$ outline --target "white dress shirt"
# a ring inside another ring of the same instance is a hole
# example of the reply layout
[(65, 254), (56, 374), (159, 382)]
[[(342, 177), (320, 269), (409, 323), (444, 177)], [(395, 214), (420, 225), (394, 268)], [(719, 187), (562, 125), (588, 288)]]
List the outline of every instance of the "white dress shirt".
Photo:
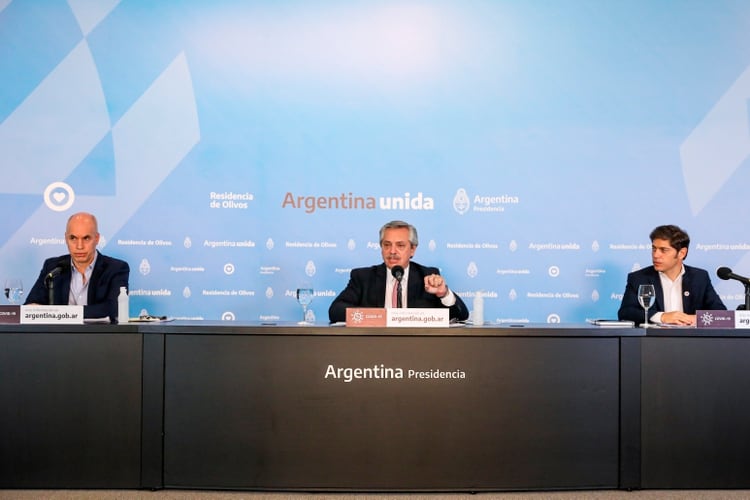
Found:
[[(659, 272), (660, 281), (663, 292), (664, 312), (683, 312), (682, 287), (682, 283), (685, 270), (683, 265), (679, 274), (675, 280), (671, 280), (665, 273)], [(663, 312), (656, 312), (651, 318), (652, 321), (660, 323)]]

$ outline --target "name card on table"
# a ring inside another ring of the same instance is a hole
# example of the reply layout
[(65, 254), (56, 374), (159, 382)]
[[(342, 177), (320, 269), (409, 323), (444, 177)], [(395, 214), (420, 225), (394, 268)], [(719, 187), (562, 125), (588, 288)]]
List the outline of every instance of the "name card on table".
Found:
[(386, 326), (391, 327), (449, 327), (449, 309), (445, 308), (391, 308), (387, 310), (387, 319)]
[(735, 316), (735, 311), (731, 310), (698, 310), (696, 313), (696, 328), (735, 328), (736, 317)]
[(735, 328), (741, 328), (745, 329), (750, 328), (750, 311), (746, 310), (734, 310), (735, 322)]
[(367, 327), (448, 327), (450, 322), (448, 308), (358, 308), (346, 308), (346, 326)]
[(20, 323), (20, 306), (16, 305), (0, 305), (0, 324), (16, 324)]
[(25, 305), (21, 307), (21, 324), (84, 324), (83, 305)]

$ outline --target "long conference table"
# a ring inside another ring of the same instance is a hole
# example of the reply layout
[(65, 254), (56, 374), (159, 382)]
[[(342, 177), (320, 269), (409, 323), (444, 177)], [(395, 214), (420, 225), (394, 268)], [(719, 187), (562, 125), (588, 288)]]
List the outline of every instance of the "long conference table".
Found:
[(309, 491), (465, 491), (730, 488), (750, 488), (750, 335), (748, 330), (603, 328), (584, 325), (542, 325), (441, 328), (360, 328), (196, 322), (171, 322), (159, 324), (97, 325), (0, 325), (0, 488), (217, 489)]

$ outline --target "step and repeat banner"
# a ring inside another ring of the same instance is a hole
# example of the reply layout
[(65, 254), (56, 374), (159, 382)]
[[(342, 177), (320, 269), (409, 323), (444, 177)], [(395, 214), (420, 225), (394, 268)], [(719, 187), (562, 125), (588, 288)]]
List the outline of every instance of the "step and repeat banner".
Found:
[(65, 254), (64, 223), (73, 212), (88, 211), (98, 215), (103, 253), (129, 261), (132, 310), (185, 319), (275, 322), (302, 320), (294, 290), (308, 282), (315, 292), (309, 319), (325, 324), (329, 303), (346, 284), (351, 268), (379, 263), (378, 229), (396, 218), (416, 225), (421, 240), (413, 260), (440, 268), (450, 287), (469, 304), (477, 292), (483, 294), (486, 321), (572, 323), (616, 315), (629, 271), (650, 265), (650, 230), (661, 224), (680, 224), (693, 240), (686, 263), (709, 270), (728, 308), (745, 302), (742, 284), (716, 279), (715, 268), (726, 265), (739, 275), (750, 275), (750, 234), (747, 229), (750, 141), (750, 3), (734, 0), (665, 2), (599, 0), (533, 1), (239, 1), (54, 0), (34, 2), (0, 0), (0, 280), (19, 278), (30, 289), (45, 258)]

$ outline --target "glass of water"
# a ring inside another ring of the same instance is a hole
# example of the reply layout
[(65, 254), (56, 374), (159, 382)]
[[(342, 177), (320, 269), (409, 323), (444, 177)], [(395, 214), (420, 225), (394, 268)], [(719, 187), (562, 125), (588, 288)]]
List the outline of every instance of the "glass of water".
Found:
[(297, 300), (303, 309), (303, 319), (298, 324), (302, 325), (311, 324), (307, 319), (308, 311), (307, 307), (311, 302), (314, 294), (312, 285), (308, 283), (303, 283), (300, 287), (296, 289), (296, 296)]
[(646, 328), (653, 325), (648, 323), (648, 310), (653, 304), (655, 300), (655, 289), (654, 285), (650, 284), (643, 284), (639, 285), (638, 292), (638, 299), (640, 304), (644, 309), (644, 322), (642, 326)]
[(22, 280), (17, 278), (10, 278), (5, 280), (4, 287), (4, 293), (6, 298), (10, 304), (17, 304), (21, 302), (24, 291), (23, 288)]

